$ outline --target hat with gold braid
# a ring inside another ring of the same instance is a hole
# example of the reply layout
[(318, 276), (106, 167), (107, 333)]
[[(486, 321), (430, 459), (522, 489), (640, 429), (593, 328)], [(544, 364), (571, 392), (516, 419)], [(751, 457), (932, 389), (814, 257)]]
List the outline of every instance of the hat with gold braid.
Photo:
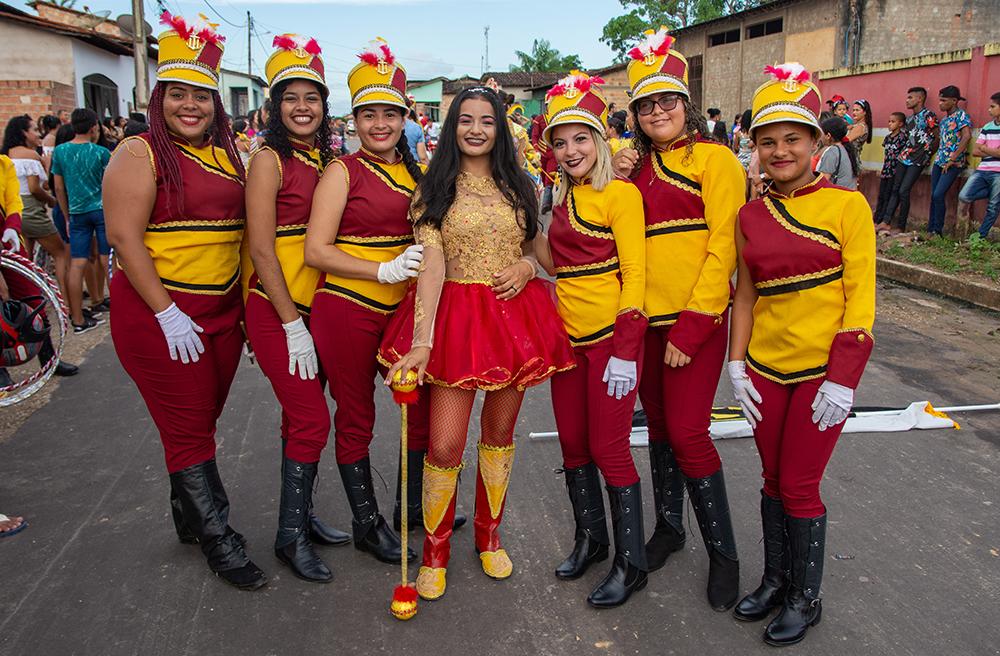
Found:
[(627, 68), (630, 89), (629, 94), (631, 102), (650, 95), (667, 92), (678, 93), (690, 98), (688, 86), (688, 63), (685, 57), (678, 51), (671, 49), (674, 40), (667, 32), (667, 28), (662, 26), (657, 31), (647, 30), (639, 44), (627, 53), (631, 59)]
[(159, 21), (170, 28), (158, 36), (159, 53), (157, 67), (157, 80), (164, 82), (179, 82), (218, 91), (219, 82), (219, 71), (222, 59), (224, 37), (215, 31), (218, 25), (209, 22), (206, 16), (199, 14), (199, 22), (190, 24), (182, 16), (175, 16), (164, 10)]
[(770, 75), (771, 79), (763, 84), (755, 91), (752, 102), (752, 116), (750, 128), (751, 137), (757, 128), (764, 125), (781, 122), (794, 122), (810, 126), (818, 135), (821, 131), (817, 118), (823, 103), (818, 88), (809, 80), (810, 74), (801, 64), (790, 62), (773, 66), (768, 66), (763, 70)]
[(319, 84), (324, 93), (328, 93), (323, 62), (320, 56), (322, 51), (315, 39), (289, 33), (275, 36), (272, 45), (277, 49), (266, 62), (265, 73), (270, 87), (287, 80), (300, 79), (311, 81)]
[(553, 128), (559, 125), (574, 123), (586, 125), (604, 134), (607, 128), (608, 103), (596, 85), (604, 85), (604, 80), (599, 77), (592, 77), (582, 72), (574, 70), (567, 76), (563, 78), (546, 93), (547, 106), (546, 117), (547, 124), (543, 132), (542, 138), (546, 143), (550, 143), (550, 133)]
[(362, 61), (348, 73), (348, 85), (351, 95), (352, 109), (373, 104), (387, 104), (401, 107), (404, 111), (408, 109), (406, 98), (406, 71), (398, 62), (384, 39), (379, 37), (369, 43), (368, 47), (357, 56)]

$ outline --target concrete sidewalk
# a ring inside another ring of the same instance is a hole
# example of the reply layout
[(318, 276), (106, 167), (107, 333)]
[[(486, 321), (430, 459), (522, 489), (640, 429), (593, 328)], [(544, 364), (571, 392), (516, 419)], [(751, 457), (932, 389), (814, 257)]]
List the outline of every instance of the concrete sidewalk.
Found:
[[(109, 340), (96, 347), (79, 377), (59, 387), (52, 400), (0, 448), (0, 512), (26, 515), (31, 527), (15, 537), (0, 540), (0, 655), (48, 655), (317, 654), (774, 654), (760, 639), (763, 624), (745, 625), (710, 610), (704, 598), (707, 562), (694, 518), (690, 517), (687, 548), (651, 577), (647, 588), (622, 609), (599, 612), (588, 608), (584, 598), (605, 572), (604, 563), (576, 582), (557, 582), (551, 571), (572, 545), (572, 523), (556, 441), (528, 441), (527, 432), (554, 428), (546, 385), (529, 392), (517, 428), (518, 452), (502, 535), (516, 567), (512, 579), (499, 583), (483, 576), (473, 549), (471, 526), (455, 534), (447, 595), (436, 603), (421, 601), (418, 616), (407, 624), (391, 619), (387, 609), (399, 571), (349, 547), (319, 549), (336, 576), (332, 585), (311, 585), (294, 578), (271, 554), (279, 489), (278, 407), (269, 386), (257, 368), (241, 367), (219, 427), (219, 463), (232, 503), (231, 524), (247, 536), (251, 555), (272, 580), (258, 593), (238, 592), (211, 575), (198, 548), (177, 543), (168, 514), (168, 486), (157, 434), (135, 389), (120, 368)], [(823, 490), (830, 517), (825, 568), (823, 621), (792, 654), (1000, 654), (996, 602), (1000, 595), (1000, 491), (1000, 414), (961, 415), (962, 430), (843, 436), (828, 469)], [(997, 316), (882, 283), (875, 355), (859, 391), (858, 405), (901, 406), (918, 399), (942, 405), (995, 401), (1000, 340), (987, 332), (1000, 326)], [(755, 588), (762, 568), (758, 510), (759, 462), (752, 440), (720, 442), (742, 562), (743, 590)], [(381, 389), (373, 460), (388, 488), (375, 481), (383, 513), (391, 513), (399, 413)], [(331, 449), (321, 467), (318, 513), (339, 527), (349, 529), (350, 517)], [(652, 523), (646, 451), (634, 450), (646, 496), (647, 533)], [(471, 514), (474, 489), (469, 469), (460, 490), (460, 509)], [(416, 532), (410, 542), (419, 551), (422, 533)], [(465, 462), (475, 465), (473, 443)]]

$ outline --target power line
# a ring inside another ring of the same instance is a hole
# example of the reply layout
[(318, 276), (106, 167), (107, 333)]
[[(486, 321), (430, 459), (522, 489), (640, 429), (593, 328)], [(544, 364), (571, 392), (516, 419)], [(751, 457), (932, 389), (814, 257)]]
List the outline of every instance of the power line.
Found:
[(231, 21), (227, 19), (207, 0), (203, 0), (206, 6), (221, 20), (225, 23), (233, 27), (238, 28), (243, 28), (247, 26), (247, 23), (238, 24)]

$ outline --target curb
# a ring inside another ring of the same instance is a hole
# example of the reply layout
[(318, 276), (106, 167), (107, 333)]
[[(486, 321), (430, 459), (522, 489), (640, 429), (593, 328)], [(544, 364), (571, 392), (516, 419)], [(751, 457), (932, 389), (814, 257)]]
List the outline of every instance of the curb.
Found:
[(919, 266), (877, 256), (877, 275), (888, 280), (934, 293), (943, 296), (969, 303), (985, 309), (1000, 312), (1000, 288), (965, 280), (957, 276), (943, 273)]

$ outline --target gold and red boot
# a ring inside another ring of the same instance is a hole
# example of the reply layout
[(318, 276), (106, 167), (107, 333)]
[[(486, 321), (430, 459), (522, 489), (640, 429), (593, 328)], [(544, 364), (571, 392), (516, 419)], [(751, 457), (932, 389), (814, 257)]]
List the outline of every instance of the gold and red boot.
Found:
[(501, 546), (498, 530), (504, 512), (505, 502), (514, 456), (514, 445), (498, 447), (486, 445), (480, 442), (478, 446), (479, 457), (477, 471), (474, 528), (476, 550), (479, 555), (484, 573), (494, 579), (505, 579), (511, 575), (513, 566), (508, 554)]
[(416, 581), (416, 591), (425, 600), (437, 600), (446, 592), (446, 570), (450, 554), (450, 542), (456, 509), (456, 498), (457, 480), (463, 465), (450, 468), (442, 468), (429, 464), (425, 458), (423, 474), (423, 491), (422, 496), (425, 537), (421, 566)]

